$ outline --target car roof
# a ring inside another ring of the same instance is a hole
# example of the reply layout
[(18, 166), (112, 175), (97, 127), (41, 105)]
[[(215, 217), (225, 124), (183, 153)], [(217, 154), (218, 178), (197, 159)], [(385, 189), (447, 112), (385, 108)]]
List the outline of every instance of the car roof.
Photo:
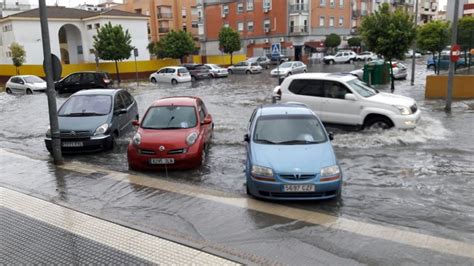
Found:
[(29, 77), (37, 77), (39, 76), (31, 75), (13, 75), (15, 76), (11, 76), (11, 78), (16, 77), (22, 78)]
[(170, 68), (177, 69), (182, 68), (186, 68), (183, 66), (165, 66), (167, 67), (163, 67), (159, 69)]
[(107, 73), (108, 75), (108, 72), (102, 71), (80, 71), (71, 73), (70, 74), (88, 73), (98, 73), (102, 74), (103, 73)]
[(168, 97), (159, 99), (154, 101), (151, 106), (167, 106), (171, 105), (188, 106), (195, 106), (198, 99), (200, 99), (199, 97), (189, 96), (175, 96), (173, 97)]
[(335, 81), (341, 81), (345, 82), (358, 78), (353, 75), (349, 73), (304, 73), (302, 74), (292, 75), (286, 78), (285, 77), (284, 83), (293, 81), (291, 80), (306, 79), (319, 79)]
[(77, 92), (73, 94), (74, 96), (77, 95), (108, 95), (112, 96), (116, 94), (118, 92), (123, 90), (121, 89), (90, 89), (86, 90), (82, 90)]
[(259, 116), (280, 115), (314, 115), (314, 114), (305, 104), (299, 103), (276, 103), (278, 104), (264, 105), (260, 106), (259, 109)]

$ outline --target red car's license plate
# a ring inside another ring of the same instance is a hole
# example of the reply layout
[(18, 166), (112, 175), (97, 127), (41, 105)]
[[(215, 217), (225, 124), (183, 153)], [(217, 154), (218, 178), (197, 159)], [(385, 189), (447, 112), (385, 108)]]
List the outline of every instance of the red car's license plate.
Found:
[(154, 158), (149, 160), (150, 164), (174, 164), (174, 158)]

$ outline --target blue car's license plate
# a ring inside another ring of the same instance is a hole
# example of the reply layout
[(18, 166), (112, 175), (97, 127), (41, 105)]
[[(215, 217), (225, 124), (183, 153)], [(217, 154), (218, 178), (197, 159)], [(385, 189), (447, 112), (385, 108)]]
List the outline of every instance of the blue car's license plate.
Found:
[(315, 190), (315, 185), (309, 184), (305, 185), (284, 185), (283, 188), (283, 192), (314, 192)]

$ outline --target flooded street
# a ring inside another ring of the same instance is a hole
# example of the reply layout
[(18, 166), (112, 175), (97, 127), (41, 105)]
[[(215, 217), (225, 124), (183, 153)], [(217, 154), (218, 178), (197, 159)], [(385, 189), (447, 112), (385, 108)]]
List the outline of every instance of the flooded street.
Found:
[[(465, 242), (474, 243), (474, 101), (455, 101), (451, 115), (444, 113), (444, 100), (424, 100), (424, 77), (432, 72), (425, 69), (425, 59), (417, 59), (416, 86), (410, 86), (411, 62), (405, 62), (409, 70), (408, 80), (396, 81), (395, 93), (415, 98), (422, 113), (421, 122), (415, 130), (359, 131), (346, 131), (328, 128), (336, 134), (333, 144), (344, 174), (343, 192), (341, 201), (330, 201), (295, 203), (285, 202), (277, 205), (303, 210), (321, 212), (337, 217), (344, 217), (360, 221), (409, 229), (432, 236)], [(46, 163), (37, 165), (37, 176), (19, 181), (8, 173), (21, 173), (21, 164), (9, 165), (2, 160), (0, 185), (49, 196), (70, 206), (76, 205), (85, 212), (98, 212), (111, 219), (124, 220), (129, 224), (150, 228), (154, 225), (146, 217), (160, 217), (163, 230), (174, 230), (219, 243), (226, 243), (234, 248), (249, 250), (256, 248), (264, 258), (272, 257), (272, 253), (248, 239), (241, 239), (238, 235), (247, 233), (244, 225), (252, 224), (252, 228), (273, 230), (286, 233), (298, 240), (298, 246), (317, 245), (305, 237), (320, 234), (331, 237), (329, 232), (310, 227), (305, 223), (282, 218), (262, 219), (252, 211), (241, 210), (217, 220), (213, 218), (227, 211), (221, 206), (203, 203), (200, 211), (189, 206), (207, 200), (200, 198), (197, 203), (184, 196), (177, 197), (180, 207), (173, 201), (176, 197), (144, 185), (123, 184), (91, 174), (83, 179), (54, 168)], [(245, 197), (245, 179), (244, 172), (245, 149), (243, 138), (250, 115), (257, 105), (271, 103), (271, 93), (278, 80), (270, 77), (269, 70), (261, 74), (249, 75), (231, 75), (227, 78), (201, 81), (174, 86), (141, 82), (137, 88), (135, 82), (122, 85), (137, 99), (141, 117), (152, 101), (162, 97), (191, 95), (201, 97), (215, 120), (214, 136), (205, 165), (198, 170), (186, 171), (131, 173), (147, 176), (157, 180), (172, 181), (239, 197)], [(0, 147), (44, 161), (50, 158), (42, 139), (49, 125), (46, 94), (14, 96), (0, 93)], [(83, 163), (114, 171), (128, 173), (126, 150), (132, 131), (127, 136), (121, 137), (113, 151), (83, 155), (65, 156), (67, 162)], [(349, 64), (327, 66), (318, 64), (309, 67), (309, 72), (349, 72), (357, 67)], [(352, 254), (339, 255), (349, 260), (330, 258), (319, 263), (336, 262), (334, 264), (382, 262), (381, 258), (363, 260)], [(185, 215), (200, 219), (197, 225), (189, 222)], [(66, 96), (59, 96), (58, 107), (66, 100)], [(41, 178), (42, 175), (55, 175), (62, 178)], [(259, 231), (254, 238), (265, 237), (265, 232)], [(174, 214), (185, 210), (190, 212), (182, 216)], [(160, 210), (153, 206), (160, 199)], [(444, 262), (456, 263), (460, 261), (448, 260)], [(291, 241), (280, 245), (291, 246)], [(340, 236), (342, 241), (350, 236)], [(325, 252), (334, 253), (329, 247)], [(376, 257), (375, 250), (369, 253)], [(408, 263), (416, 261), (414, 256)], [(371, 242), (363, 239), (363, 243)]]

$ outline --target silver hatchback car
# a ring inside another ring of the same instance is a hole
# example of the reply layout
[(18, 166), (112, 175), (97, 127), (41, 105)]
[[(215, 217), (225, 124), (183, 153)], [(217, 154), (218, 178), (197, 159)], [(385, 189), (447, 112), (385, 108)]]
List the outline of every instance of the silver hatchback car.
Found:
[(7, 82), (5, 86), (6, 92), (9, 94), (32, 94), (36, 92), (44, 92), (47, 87), (46, 81), (36, 76), (32, 75), (19, 75), (17, 76), (12, 76)]
[(250, 74), (255, 73), (262, 73), (262, 68), (259, 64), (255, 62), (253, 63), (245, 61), (236, 64), (232, 66), (228, 67), (228, 70), (229, 74), (240, 73)]

